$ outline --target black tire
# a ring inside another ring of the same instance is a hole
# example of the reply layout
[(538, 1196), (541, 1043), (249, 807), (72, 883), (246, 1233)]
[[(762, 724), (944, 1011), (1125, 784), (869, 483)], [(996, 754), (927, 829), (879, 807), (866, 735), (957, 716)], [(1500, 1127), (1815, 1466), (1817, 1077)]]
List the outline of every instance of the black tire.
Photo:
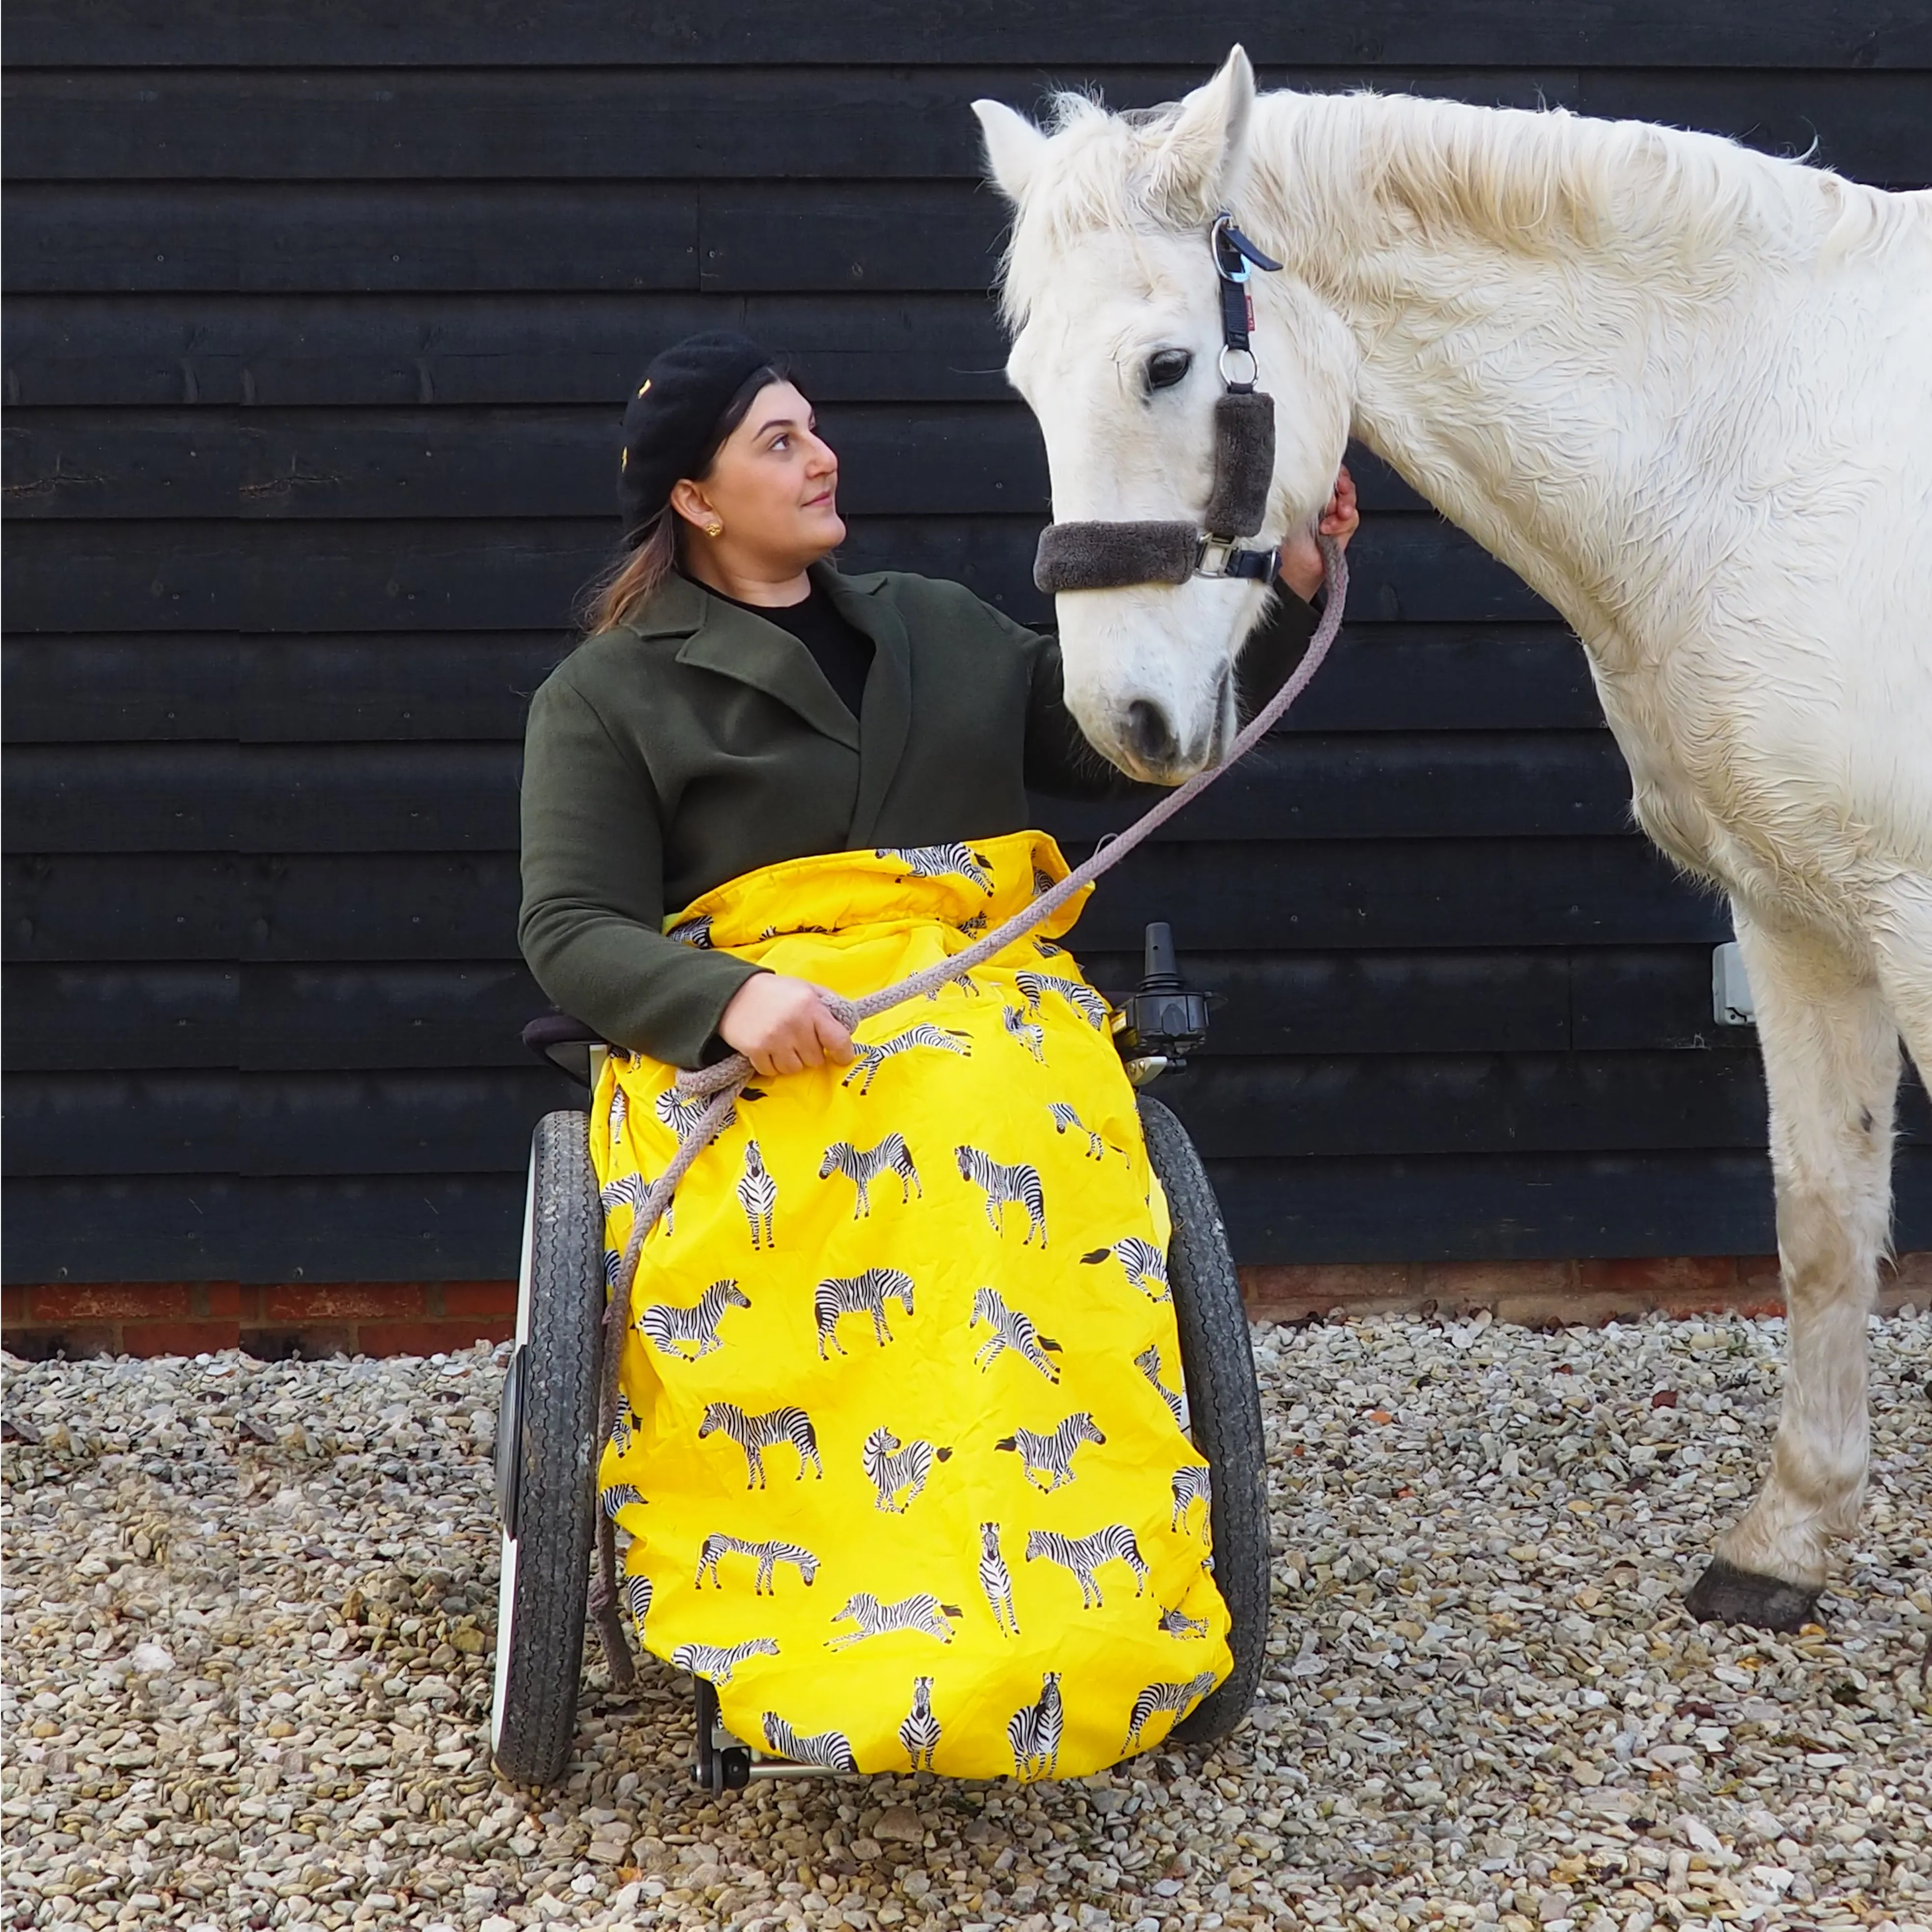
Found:
[(589, 1154), (587, 1116), (579, 1112), (554, 1112), (539, 1121), (532, 1138), (518, 1315), (518, 1415), (500, 1417), (499, 1429), (512, 1426), (516, 1460), (514, 1532), (505, 1526), (491, 1735), (492, 1756), (501, 1776), (518, 1784), (548, 1786), (565, 1772), (574, 1743), (586, 1614), (586, 1589), (597, 1517), (595, 1469), (601, 1328), (606, 1296), (602, 1262), (602, 1214)]
[(1211, 1521), (1214, 1576), (1231, 1615), (1230, 1646), (1234, 1661), (1230, 1676), (1169, 1733), (1172, 1743), (1205, 1742), (1225, 1737), (1238, 1726), (1252, 1702), (1264, 1664), (1270, 1600), (1270, 1556), (1264, 1438), (1247, 1319), (1220, 1207), (1199, 1157), (1179, 1119), (1160, 1102), (1142, 1094), (1137, 1100), (1151, 1165), (1167, 1198), (1173, 1226), (1168, 1258), (1192, 1438), (1211, 1468)]

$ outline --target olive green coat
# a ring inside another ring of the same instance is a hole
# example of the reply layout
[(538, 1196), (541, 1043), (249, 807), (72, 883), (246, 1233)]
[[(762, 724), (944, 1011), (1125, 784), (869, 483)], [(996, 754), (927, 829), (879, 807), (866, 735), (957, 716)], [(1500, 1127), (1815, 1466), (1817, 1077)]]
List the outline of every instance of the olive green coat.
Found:
[(847, 577), (824, 562), (811, 569), (838, 609), (874, 646), (860, 718), (854, 721), (801, 642), (679, 575), (621, 624), (580, 644), (535, 694), (526, 730), (522, 791), (521, 952), (547, 996), (615, 1042), (687, 1067), (722, 1055), (715, 1029), (725, 1004), (755, 968), (725, 952), (696, 949), (663, 936), (664, 916), (726, 880), (784, 860), (833, 851), (992, 838), (1029, 825), (1028, 790), (1077, 799), (1159, 794), (1131, 784), (1087, 745), (1064, 706), (1058, 644), (1015, 622), (956, 583), (890, 571)]

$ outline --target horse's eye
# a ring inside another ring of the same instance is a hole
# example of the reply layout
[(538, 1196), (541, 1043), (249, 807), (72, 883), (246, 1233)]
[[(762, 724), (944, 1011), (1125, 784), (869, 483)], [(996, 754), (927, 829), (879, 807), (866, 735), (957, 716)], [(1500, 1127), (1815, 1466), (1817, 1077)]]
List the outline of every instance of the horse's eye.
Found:
[(1192, 358), (1190, 351), (1177, 349), (1162, 349), (1154, 352), (1148, 360), (1145, 374), (1149, 390), (1157, 390), (1172, 387), (1183, 380), (1191, 367)]

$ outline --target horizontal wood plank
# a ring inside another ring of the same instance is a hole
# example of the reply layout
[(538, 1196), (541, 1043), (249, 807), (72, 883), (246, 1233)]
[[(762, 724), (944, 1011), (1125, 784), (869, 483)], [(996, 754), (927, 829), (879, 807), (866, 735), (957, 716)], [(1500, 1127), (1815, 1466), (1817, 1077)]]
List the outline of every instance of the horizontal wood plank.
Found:
[[(236, 1280), (242, 1255), (237, 1238), (242, 1183), (232, 1174), (117, 1176), (97, 1174), (78, 1178), (10, 1179), (7, 1186), (8, 1212), (0, 1222), (0, 1269), (8, 1284), (220, 1281)], [(477, 1196), (494, 1200), (508, 1176), (476, 1189)], [(524, 1184), (518, 1180), (514, 1214), (520, 1220)]]
[[(75, 745), (238, 737), (250, 743), (520, 741), (530, 694), (569, 650), (568, 635), (543, 632), (277, 638), (150, 634), (12, 638), (5, 642), (0, 728), (10, 743)], [(1284, 733), (1590, 730), (1603, 722), (1583, 653), (1572, 634), (1559, 627), (1350, 624), (1342, 643), (1282, 726)]]
[[(615, 514), (621, 410), (610, 404), (593, 409), (250, 410), (238, 423), (199, 409), (140, 412), (104, 409), (10, 411), (4, 436), (4, 498), (10, 515), (39, 519), (244, 517), (248, 518), (588, 518)], [(827, 404), (818, 411), (818, 430), (838, 456), (839, 507), (849, 516), (1051, 514), (1045, 452), (1034, 418), (1017, 400), (986, 405)], [(1364, 513), (1427, 512), (1428, 506), (1382, 461), (1357, 448), (1348, 457)]]
[[(315, 183), (293, 187), (228, 183), (200, 184), (36, 184), (11, 189), (0, 220), (10, 287), (34, 293), (464, 290), (698, 290), (698, 192), (694, 185), (626, 184), (441, 185)], [(973, 243), (956, 236), (925, 251), (948, 271), (938, 282), (890, 280), (885, 286), (985, 288)], [(807, 287), (848, 286), (847, 233), (840, 231)], [(736, 244), (749, 240), (759, 218), (741, 212), (725, 224)], [(934, 187), (956, 199), (969, 190)]]
[(24, 856), (5, 860), (4, 893), (8, 958), (21, 963), (156, 964), (196, 962), (228, 964), (238, 957), (243, 912), (237, 860), (226, 855), (204, 854), (130, 857)]
[[(8, 614), (14, 634), (166, 630), (338, 632), (562, 629), (583, 590), (616, 554), (615, 516), (608, 521), (268, 522), (242, 527), (197, 524), (7, 521), (4, 527)], [(1371, 518), (1352, 547), (1350, 610), (1358, 622), (1550, 623), (1550, 608), (1464, 533), (1432, 517), (1390, 514)], [(958, 580), (1022, 621), (1044, 620), (1052, 606), (1034, 587), (1030, 571), (1041, 520), (1036, 517), (915, 518), (856, 518), (837, 561), (849, 573), (890, 568)]]
[[(1168, 920), (1191, 948), (1275, 952), (1432, 949), (1466, 946), (1478, 934), (1484, 948), (1714, 944), (1730, 936), (1727, 917), (1712, 898), (1690, 887), (1640, 838), (1156, 844), (1133, 854), (1099, 887), (1077, 932), (1076, 946), (1101, 952), (1138, 948), (1148, 920)], [(24, 964), (247, 959), (298, 962), (513, 959), (519, 884), (512, 854), (245, 856), (201, 854), (32, 856), (6, 860), (6, 914), (12, 958)]]
[[(1759, 1154), (1700, 1152), (1624, 1155), (1524, 1154), (1494, 1156), (1215, 1161), (1209, 1166), (1238, 1261), (1254, 1265), (1337, 1262), (1570, 1258), (1768, 1252), (1774, 1240), (1768, 1162)], [(221, 1175), (17, 1180), (10, 1185), (4, 1261), (9, 1282), (129, 1280), (368, 1281), (514, 1278), (526, 1185), (520, 1166), (513, 1173), (239, 1180)], [(1894, 1240), (1901, 1250), (1932, 1246), (1932, 1149), (1906, 1148), (1896, 1162)]]
[[(1039, 68), (872, 67), (542, 68), (518, 70), (15, 70), (7, 87), (3, 164), (10, 180), (314, 180), (980, 178), (984, 162), (970, 101), (988, 95), (1037, 114), (1052, 86), (1097, 87), (1110, 108), (1142, 108), (1178, 99), (1201, 79), (1200, 68), (1088, 64), (1044, 76)], [(1559, 106), (1610, 118), (1646, 118), (1733, 136), (1773, 152), (1802, 152), (1816, 140), (1820, 162), (1864, 180), (1932, 179), (1932, 143), (1919, 75), (1876, 70), (1711, 72), (1565, 66), (1412, 69), (1372, 63), (1348, 67), (1258, 68), (1260, 86), (1337, 93), (1360, 87), (1511, 107)]]
[[(1238, 1260), (1247, 1264), (1574, 1258), (1770, 1253), (1776, 1246), (1768, 1158), (1738, 1151), (1627, 1155), (1537, 1154), (1285, 1161), (1216, 1161), (1209, 1166)], [(1902, 1148), (1895, 1164), (1894, 1239), (1901, 1250), (1932, 1244), (1932, 1148)]]
[(1518, 0), (1473, 0), (1448, 10), (1429, 0), (1366, 0), (1338, 14), (1268, 14), (1228, 3), (1178, 10), (1161, 0), (1084, 0), (1025, 10), (907, 9), (896, 0), (858, 0), (832, 13), (808, 0), (766, 0), (755, 11), (674, 0), (642, 10), (611, 0), (556, 0), (539, 13), (502, 4), (398, 10), (382, 0), (286, 0), (244, 11), (208, 0), (157, 10), (146, 0), (103, 0), (81, 13), (55, 0), (22, 0), (10, 13), (10, 66), (436, 67), (701, 66), (771, 59), (776, 53), (826, 64), (914, 66), (943, 62), (1049, 65), (1081, 72), (1097, 52), (1130, 48), (1138, 60), (1212, 68), (1238, 39), (1259, 63), (1554, 64), (1808, 68), (1932, 67), (1932, 27), (1913, 9), (1824, 8), (1798, 0), (1690, 10), (1548, 0), (1526, 11)]
[(230, 293), (10, 296), (4, 352), (9, 399), (25, 406), (393, 407), (584, 404), (618, 409), (656, 350), (698, 329), (731, 327), (767, 344), (789, 360), (808, 393), (820, 401), (1010, 401), (1004, 372), (1007, 347), (986, 292), (848, 291), (807, 296), (542, 290), (479, 292), (255, 295)]
[[(1163, 1088), (1204, 1158), (1238, 1160), (1376, 1156), (1758, 1148), (1766, 1144), (1765, 1088), (1755, 1056), (1741, 1053), (1562, 1054), (1205, 1058)], [(554, 1106), (581, 1102), (583, 1092), (554, 1070), (527, 1060), (522, 1066), (448, 1070), (18, 1073), (9, 1078), (6, 1158), (9, 1173), (38, 1176), (238, 1171), (250, 1176), (493, 1172), (513, 1167), (538, 1117)], [(1932, 1138), (1924, 1091), (1914, 1081), (1906, 1088), (1900, 1139), (1917, 1145)]]
[[(238, 734), (238, 681), (242, 652), (235, 634), (8, 638), (0, 646), (0, 736), (14, 744), (94, 744), (232, 739)], [(389, 656), (400, 654), (396, 644), (381, 646)]]
[[(6, 1064), (10, 1070), (61, 1072), (200, 1067), (262, 1071), (526, 1066), (520, 1029), (550, 1005), (520, 962), (498, 961), (338, 965), (8, 966)], [(1181, 933), (1183, 971), (1216, 1000), (1204, 1061), (1265, 1057), (1720, 1049), (1754, 1054), (1754, 1032), (1712, 1023), (1710, 946), (1290, 954), (1198, 947)], [(1138, 952), (1080, 950), (1088, 977), (1118, 1002), (1133, 989), (1142, 973)]]
[[(518, 743), (240, 746), (196, 743), (16, 746), (5, 762), (6, 849), (40, 853), (236, 850), (260, 852), (514, 851), (518, 842)], [(1614, 836), (1629, 830), (1630, 778), (1616, 746), (1606, 732), (1276, 736), (1252, 753), (1156, 838), (1186, 841)], [(1064, 840), (1090, 842), (1137, 817), (1144, 803), (1097, 808), (1041, 800), (1036, 820)]]
[(242, 975), (235, 965), (179, 965), (37, 967), (10, 965), (4, 968), (4, 1060), (7, 1071), (148, 1070), (234, 1066), (240, 1044)]

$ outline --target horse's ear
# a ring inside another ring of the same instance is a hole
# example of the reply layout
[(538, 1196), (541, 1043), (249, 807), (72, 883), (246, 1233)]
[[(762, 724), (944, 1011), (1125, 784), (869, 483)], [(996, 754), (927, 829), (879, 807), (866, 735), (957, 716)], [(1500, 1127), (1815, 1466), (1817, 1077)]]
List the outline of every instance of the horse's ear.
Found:
[(1031, 121), (1003, 103), (983, 98), (971, 104), (981, 124), (988, 175), (1000, 191), (1017, 208), (1021, 202), (1048, 139)]
[(1152, 205), (1178, 222), (1190, 223), (1209, 218), (1233, 199), (1246, 171), (1248, 136), (1256, 90), (1252, 68), (1243, 47), (1238, 44), (1212, 80), (1184, 98), (1174, 121), (1152, 156), (1148, 170), (1148, 195)]

